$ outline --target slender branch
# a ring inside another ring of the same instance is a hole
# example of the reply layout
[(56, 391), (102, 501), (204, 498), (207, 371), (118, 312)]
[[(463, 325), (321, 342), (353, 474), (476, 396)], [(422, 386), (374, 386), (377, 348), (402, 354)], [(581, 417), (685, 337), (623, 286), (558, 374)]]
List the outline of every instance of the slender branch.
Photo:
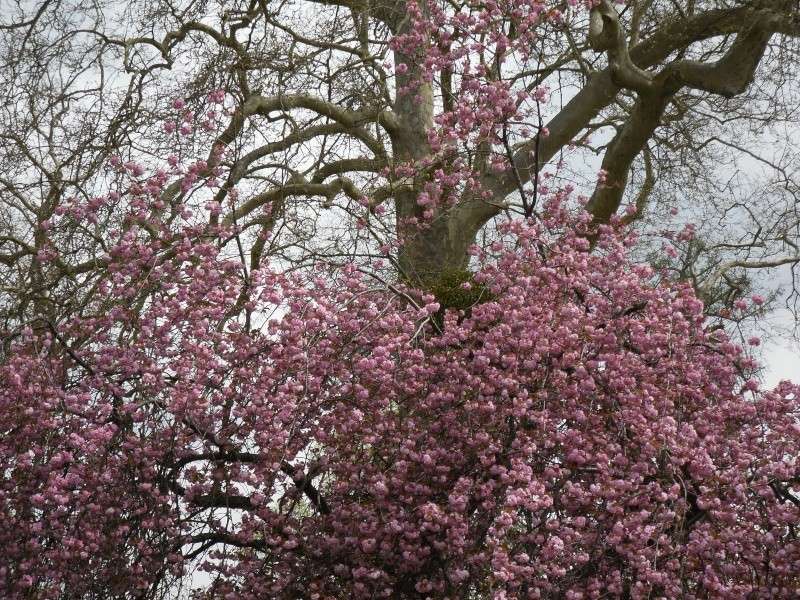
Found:
[[(324, 498), (312, 482), (313, 476), (304, 472), (287, 461), (281, 461), (280, 471), (291, 478), (296, 488), (304, 494), (312, 504), (321, 514), (328, 515), (332, 511)], [(173, 464), (176, 469), (180, 469), (193, 462), (204, 461), (212, 461), (235, 462), (254, 464), (263, 462), (262, 454), (223, 450), (216, 452), (195, 453), (184, 456)], [(248, 497), (239, 495), (215, 494), (207, 494), (192, 498), (192, 504), (207, 508), (233, 508), (247, 510), (255, 509)]]

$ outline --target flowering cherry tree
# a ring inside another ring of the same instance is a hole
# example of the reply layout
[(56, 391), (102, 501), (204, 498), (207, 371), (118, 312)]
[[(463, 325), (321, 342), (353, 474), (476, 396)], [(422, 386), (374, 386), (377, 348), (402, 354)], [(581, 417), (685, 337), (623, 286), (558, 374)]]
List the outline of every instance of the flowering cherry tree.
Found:
[(492, 247), (478, 253), (483, 266), (465, 287), (477, 294), (470, 308), (443, 311), (433, 297), (398, 285), (387, 288), (354, 267), (343, 269), (335, 282), (262, 268), (251, 273), (243, 289), (239, 261), (222, 256), (218, 242), (225, 228), (187, 225), (151, 239), (131, 230), (120, 232), (91, 304), (56, 327), (49, 323), (24, 331), (0, 370), (0, 454), (4, 475), (0, 496), (0, 590), (5, 598), (169, 597), (195, 560), (210, 574), (209, 584), (194, 591), (200, 598), (603, 598), (793, 598), (800, 589), (800, 494), (798, 388), (787, 382), (764, 392), (749, 375), (755, 363), (720, 330), (706, 327), (701, 303), (687, 284), (655, 283), (652, 270), (627, 260), (629, 240), (610, 227), (588, 238), (591, 216), (572, 217), (554, 197), (538, 224), (510, 220)]
[[(9, 237), (17, 250), (0, 258), (19, 273), (7, 292), (0, 363), (0, 596), (11, 598), (266, 598), (795, 598), (800, 592), (800, 388), (785, 381), (772, 391), (759, 389), (757, 362), (708, 313), (706, 290), (635, 259), (641, 202), (625, 202), (626, 175), (680, 89), (731, 97), (747, 89), (772, 36), (795, 34), (786, 2), (748, 8), (752, 27), (725, 25), (736, 36), (714, 63), (641, 57), (652, 45), (628, 47), (617, 9), (608, 2), (564, 7), (514, 0), (457, 7), (431, 2), (350, 6), (357, 38), (319, 42), (290, 30), (296, 44), (356, 55), (393, 101), (353, 107), (349, 96), (325, 99), (310, 92), (262, 94), (249, 84), (254, 57), (237, 33), (259, 17), (279, 31), (281, 19), (260, 5), (225, 15), (223, 31), (190, 19), (160, 42), (151, 36), (119, 41), (132, 71), (146, 45), (169, 61), (175, 44), (200, 33), (237, 55), (234, 84), (169, 99), (153, 139), (103, 157), (104, 179), (65, 197), (67, 159), (48, 180), (51, 192), (29, 220), (31, 242)], [(568, 33), (576, 14), (588, 21), (588, 42), (609, 64), (589, 85), (637, 94), (630, 120), (613, 139), (589, 196), (539, 170), (585, 123), (579, 101), (550, 128), (540, 117), (549, 93), (538, 71), (505, 78), (507, 65), (525, 71), (542, 56), (541, 40)], [(282, 228), (303, 228), (304, 213), (291, 214), (290, 199), (316, 197), (347, 212), (348, 231), (364, 254), (284, 243)], [(285, 127), (281, 138), (247, 150), (256, 117)], [(735, 295), (725, 308), (730, 320), (760, 310), (764, 297)], [(691, 224), (666, 239), (667, 258), (695, 236)], [(385, 35), (385, 65), (370, 59), (376, 31)], [(745, 263), (719, 266), (711, 277), (722, 280)]]
[[(652, 234), (693, 222), (696, 235), (667, 244), (668, 267), (694, 283), (710, 313), (729, 309), (760, 286), (748, 273), (797, 262), (798, 155), (795, 145), (799, 19), (795, 0), (641, 0), (589, 2), (538, 0), (293, 0), (274, 6), (254, 0), (201, 3), (182, 0), (39, 0), (10, 3), (0, 19), (0, 163), (5, 165), (0, 180), (0, 321), (6, 329), (45, 311), (54, 319), (84, 303), (85, 281), (105, 252), (105, 233), (122, 210), (114, 200), (90, 222), (46, 234), (42, 227), (76, 198), (86, 200), (105, 195), (117, 174), (107, 166), (112, 156), (156, 170), (170, 154), (187, 163), (217, 142), (226, 146), (226, 172), (216, 193), (221, 219), (241, 226), (247, 260), (256, 264), (269, 253), (297, 266), (322, 258), (346, 262), (385, 253), (395, 260), (407, 279), (429, 287), (469, 266), (467, 251), (499, 217), (538, 212), (540, 193), (570, 184), (592, 200), (586, 207), (599, 223), (620, 215)], [(49, 244), (56, 240), (60, 257), (46, 269), (36, 269), (32, 259)], [(216, 177), (198, 165), (197, 181)], [(274, 235), (266, 245), (251, 242), (267, 233)], [(183, 191), (165, 197), (166, 207)]]

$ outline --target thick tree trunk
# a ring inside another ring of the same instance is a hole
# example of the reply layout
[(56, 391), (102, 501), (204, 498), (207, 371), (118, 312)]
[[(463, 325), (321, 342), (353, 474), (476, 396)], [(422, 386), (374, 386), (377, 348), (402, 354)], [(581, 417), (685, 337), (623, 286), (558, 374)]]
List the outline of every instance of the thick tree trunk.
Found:
[(432, 221), (422, 226), (408, 225), (404, 221), (411, 217), (419, 218), (420, 212), (416, 204), (416, 192), (405, 192), (396, 197), (398, 220), (398, 228), (402, 241), (399, 257), (401, 275), (412, 283), (427, 288), (433, 287), (445, 276), (463, 272), (467, 269), (469, 260), (468, 249), (474, 242), (477, 228), (467, 228), (451, 213), (444, 212), (434, 217)]
[[(423, 219), (424, 208), (418, 205), (417, 198), (425, 183), (425, 175), (419, 174), (413, 178), (414, 186), (397, 191), (394, 197), (396, 211), (398, 235), (402, 243), (399, 254), (400, 275), (411, 283), (427, 289), (434, 287), (444, 274), (465, 270), (468, 263), (467, 249), (474, 240), (476, 231), (465, 230), (451, 211), (439, 211), (430, 222)], [(405, 73), (398, 73), (396, 81), (398, 91), (393, 111), (397, 115), (398, 126), (392, 140), (393, 154), (396, 164), (418, 164), (432, 155), (427, 135), (433, 124), (433, 91), (430, 83), (419, 83), (421, 75), (417, 65), (420, 59), (397, 50), (394, 57), (397, 64), (406, 64), (409, 70)], [(410, 25), (406, 21), (400, 32)]]

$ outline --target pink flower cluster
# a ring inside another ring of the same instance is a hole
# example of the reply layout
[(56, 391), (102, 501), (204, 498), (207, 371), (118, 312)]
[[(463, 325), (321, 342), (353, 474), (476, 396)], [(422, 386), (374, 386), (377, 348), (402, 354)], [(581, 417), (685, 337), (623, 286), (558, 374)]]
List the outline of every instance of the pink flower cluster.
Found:
[[(525, 84), (505, 77), (502, 68), (504, 62), (512, 60), (519, 65), (536, 64), (537, 30), (561, 19), (561, 13), (537, 0), (494, 1), (468, 4), (458, 11), (445, 10), (439, 3), (421, 0), (406, 3), (407, 19), (410, 25), (392, 39), (391, 44), (398, 62), (395, 66), (399, 96), (416, 96), (422, 86), (448, 75), (453, 88), (449, 99), (442, 98), (443, 109), (434, 116), (433, 125), (428, 132), (428, 142), (433, 158), (431, 162), (447, 160), (460, 150), (486, 153), (492, 171), (499, 172), (510, 169), (508, 153), (511, 143), (530, 138), (530, 131), (545, 138), (548, 133), (538, 120), (541, 102), (547, 102), (549, 89), (540, 86), (530, 90)], [(445, 194), (439, 199), (425, 189), (420, 199), (423, 222), (434, 218), (437, 209), (446, 209), (458, 193)], [(479, 189), (479, 176), (462, 166), (447, 173), (460, 178), (458, 191)], [(445, 188), (449, 186), (434, 173), (430, 177), (436, 185)], [(425, 164), (408, 165), (418, 172)]]

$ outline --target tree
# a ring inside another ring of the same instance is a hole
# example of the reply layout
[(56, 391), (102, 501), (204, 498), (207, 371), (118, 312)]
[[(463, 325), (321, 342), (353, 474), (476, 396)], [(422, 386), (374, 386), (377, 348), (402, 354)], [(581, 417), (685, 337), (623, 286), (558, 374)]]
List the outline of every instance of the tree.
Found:
[[(106, 22), (114, 12), (48, 2), (4, 26), (8, 88), (3, 185), (4, 342), (0, 378), (2, 488), (0, 590), (8, 597), (174, 597), (195, 561), (212, 574), (198, 597), (627, 597), (794, 597), (798, 587), (798, 405), (795, 385), (759, 392), (755, 361), (725, 333), (713, 313), (734, 321), (761, 309), (763, 296), (746, 300), (742, 271), (795, 261), (791, 217), (774, 207), (750, 213), (773, 224), (730, 248), (724, 263), (691, 225), (667, 238), (667, 255), (686, 249), (681, 277), (637, 263), (635, 235), (670, 188), (670, 149), (699, 168), (712, 139), (727, 148), (724, 118), (756, 117), (757, 93), (740, 105), (731, 104), (760, 73), (775, 94), (798, 27), (796, 7), (788, 2), (687, 6), (666, 22), (661, 3), (573, 8), (536, 4), (322, 4), (313, 13), (290, 4), (226, 6), (215, 18), (207, 7), (148, 3), (145, 21), (122, 34)], [(551, 159), (609, 127), (614, 130), (591, 194), (583, 195)], [(764, 117), (778, 122), (791, 108), (783, 101), (762, 106)], [(80, 92), (96, 72), (119, 84)], [(181, 81), (174, 91), (155, 87), (165, 69)], [(550, 104), (545, 83), (563, 77)], [(642, 186), (628, 191), (629, 170)], [(113, 73), (115, 52), (126, 72)]]
[[(450, 311), (437, 325), (438, 304), (412, 290), (376, 288), (355, 266), (342, 273), (338, 285), (267, 271), (254, 271), (243, 302), (259, 305), (266, 326), (236, 319), (242, 299), (240, 264), (222, 255), (205, 227), (183, 229), (167, 244), (122, 233), (91, 305), (46, 336), (27, 331), (0, 372), (3, 470), (1, 588), (5, 597), (171, 597), (187, 563), (201, 555), (213, 577), (201, 597), (249, 598), (582, 597), (794, 597), (798, 589), (800, 498), (798, 388), (787, 383), (765, 393), (746, 375), (755, 365), (721, 331), (705, 328), (701, 303), (686, 284), (653, 286), (651, 269), (630, 264), (623, 241), (611, 230), (597, 239), (604, 252), (588, 253), (588, 217), (564, 230), (568, 214), (553, 201), (541, 226), (512, 222), (475, 280), (483, 298), (466, 311)], [(268, 320), (268, 310), (283, 306), (284, 318)]]
[[(627, 218), (659, 234), (671, 210), (684, 208), (697, 229), (694, 243), (678, 244), (673, 267), (694, 284), (713, 313), (747, 295), (754, 271), (796, 261), (796, 155), (790, 126), (796, 119), (797, 3), (789, 0), (684, 3), (636, 2), (616, 8), (605, 1), (589, 11), (573, 4), (351, 2), (226, 3), (219, 9), (203, 4), (135, 3), (125, 10), (98, 4), (49, 0), (32, 7), (10, 5), (4, 26), (4, 153), (2, 262), (9, 267), (6, 318), (15, 324), (46, 308), (31, 303), (49, 289), (48, 311), (89, 287), (69, 281), (92, 270), (103, 249), (102, 231), (65, 231), (62, 267), (34, 276), (30, 260), (44, 242), (37, 226), (73, 197), (102, 196), (109, 184), (105, 161), (113, 154), (155, 166), (151, 158), (171, 154), (182, 139), (188, 156), (211, 146), (215, 133), (204, 129), (182, 137), (182, 114), (168, 113), (165, 95), (185, 99), (196, 116), (215, 108), (205, 100), (210, 88), (226, 90), (225, 111), (204, 123), (206, 128), (221, 127), (229, 174), (218, 192), (227, 220), (235, 220), (249, 240), (271, 229), (276, 241), (265, 248), (243, 244), (252, 264), (274, 251), (293, 264), (311, 257), (356, 258), (376, 254), (387, 243), (404, 277), (428, 287), (468, 266), (467, 249), (492, 220), (506, 213), (535, 213), (539, 186), (574, 184), (590, 198), (589, 209), (599, 223), (633, 205)], [(602, 179), (576, 166), (593, 154), (602, 157)], [(363, 216), (362, 202), (385, 216), (373, 214), (368, 229), (351, 226)], [(746, 177), (755, 161), (766, 170), (762, 178)], [(177, 121), (168, 134), (159, 130), (165, 118)], [(459, 183), (438, 179), (457, 172)]]

